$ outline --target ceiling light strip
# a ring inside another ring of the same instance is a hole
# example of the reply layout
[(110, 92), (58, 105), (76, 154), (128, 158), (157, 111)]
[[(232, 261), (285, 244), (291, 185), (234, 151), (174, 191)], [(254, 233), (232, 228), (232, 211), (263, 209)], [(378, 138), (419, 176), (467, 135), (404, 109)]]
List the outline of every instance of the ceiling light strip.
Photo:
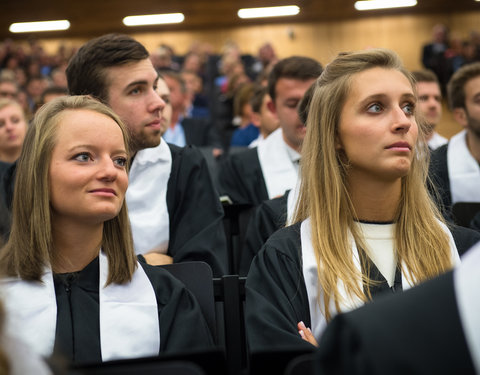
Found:
[(418, 2), (415, 0), (365, 0), (361, 1), (356, 1), (354, 5), (356, 10), (362, 11), (367, 10), (384, 9), (404, 7), (408, 7), (415, 6)]
[(182, 13), (171, 13), (167, 14), (160, 14), (142, 15), (128, 16), (123, 19), (123, 23), (127, 26), (136, 26), (151, 25), (166, 24), (179, 23), (183, 22), (185, 18)]
[(248, 8), (240, 9), (237, 13), (239, 17), (243, 19), (254, 18), (274, 17), (285, 16), (289, 16), (296, 15), (300, 12), (300, 8), (297, 6), (280, 6), (276, 7), (268, 7), (252, 8)]
[(28, 22), (12, 23), (9, 28), (9, 31), (13, 33), (36, 32), (50, 31), (67, 30), (70, 26), (70, 22), (67, 20), (56, 20), (54, 21), (46, 21)]

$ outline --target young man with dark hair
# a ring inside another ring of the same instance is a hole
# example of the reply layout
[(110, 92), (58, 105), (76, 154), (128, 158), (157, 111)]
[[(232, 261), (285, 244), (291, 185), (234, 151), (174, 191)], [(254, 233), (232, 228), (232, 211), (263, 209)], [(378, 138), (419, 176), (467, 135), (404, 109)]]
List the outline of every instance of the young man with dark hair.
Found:
[(432, 153), (431, 168), (431, 174), (435, 185), (440, 192), (445, 216), (450, 219), (451, 207), (458, 202), (480, 202), (480, 117), (480, 70), (480, 63), (473, 63), (460, 68), (452, 77), (449, 82), (447, 88), (449, 103), (455, 119), (464, 129), (452, 137), (449, 143), (439, 148)]
[(129, 186), (126, 197), (136, 253), (143, 255), (147, 262), (153, 264), (164, 264), (198, 260), (208, 263), (217, 277), (226, 272), (226, 244), (222, 221), (223, 212), (205, 161), (200, 151), (190, 146), (183, 148), (168, 144), (161, 139), (161, 116), (165, 103), (156, 91), (159, 77), (144, 46), (134, 39), (126, 35), (108, 34), (92, 40), (83, 45), (69, 63), (67, 74), (69, 92), (73, 95), (87, 94), (95, 97), (107, 104), (118, 114), (130, 131), (130, 149), (132, 160)]
[(160, 72), (166, 83), (170, 91), (170, 95), (172, 108), (172, 118), (168, 128), (163, 137), (168, 142), (182, 147), (186, 145), (193, 145), (199, 147), (212, 147), (217, 150), (216, 155), (221, 154), (221, 143), (220, 138), (211, 122), (206, 118), (194, 118), (185, 116), (187, 109), (190, 104), (187, 90), (186, 83), (181, 74), (170, 70), (162, 70)]
[(298, 178), (298, 167), (303, 140), (306, 130), (298, 115), (297, 107), (303, 96), (309, 87), (322, 72), (321, 64), (311, 58), (294, 56), (279, 61), (273, 68), (268, 78), (268, 89), (271, 99), (268, 105), (269, 109), (279, 120), (279, 128), (257, 147), (250, 150), (232, 155), (224, 161), (219, 173), (220, 195), (228, 195), (234, 203), (256, 205), (260, 204), (264, 200), (283, 195), (285, 191), (294, 188)]
[(420, 114), (426, 122), (427, 128), (426, 140), (430, 149), (434, 150), (448, 142), (448, 139), (442, 136), (434, 130), (440, 121), (442, 114), (442, 95), (440, 85), (438, 79), (433, 71), (425, 70), (412, 72), (416, 82), (416, 87), (418, 99), (417, 108)]

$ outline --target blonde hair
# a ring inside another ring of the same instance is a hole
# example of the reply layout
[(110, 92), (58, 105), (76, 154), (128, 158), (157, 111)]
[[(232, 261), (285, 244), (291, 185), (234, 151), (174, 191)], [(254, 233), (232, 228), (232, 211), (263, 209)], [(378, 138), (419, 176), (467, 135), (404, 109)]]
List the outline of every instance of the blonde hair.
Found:
[[(316, 255), (319, 284), (324, 291), (323, 302), (326, 318), (330, 320), (329, 305), (332, 298), (338, 311), (342, 298), (337, 287), (339, 281), (342, 281), (350, 297), (355, 296), (365, 301), (371, 297), (368, 291), (369, 285), (374, 282), (356, 268), (353, 259), (350, 232), (362, 256), (365, 248), (361, 235), (354, 224), (356, 216), (346, 181), (349, 166), (335, 146), (340, 118), (353, 78), (357, 73), (376, 67), (400, 71), (409, 80), (414, 91), (414, 82), (410, 74), (404, 69), (398, 56), (392, 51), (381, 49), (375, 49), (358, 52), (341, 54), (329, 64), (317, 81), (313, 96), (310, 103), (307, 121), (307, 131), (303, 146), (301, 189), (294, 220), (296, 222), (311, 218), (312, 244)], [(419, 122), (419, 135), (410, 171), (402, 180), (401, 195), (395, 219), (396, 225), (395, 241), (398, 263), (406, 266), (404, 270), (410, 279), (420, 281), (433, 277), (449, 269), (452, 265), (448, 236), (441, 226), (441, 216), (430, 197), (425, 187), (427, 177), (428, 153), (424, 139), (425, 125)]]
[[(52, 153), (56, 143), (58, 125), (66, 111), (89, 110), (108, 116), (116, 122), (122, 131), (124, 143), (128, 154), (128, 134), (126, 128), (116, 114), (107, 106), (88, 96), (70, 96), (57, 98), (41, 107), (35, 116), (32, 126), (28, 130), (21, 155), (18, 162), (13, 202), (11, 234), (0, 255), (0, 272), (10, 276), (18, 276), (25, 280), (40, 281), (45, 266), (50, 266), (55, 258), (52, 234), (51, 215), (48, 174)], [(137, 265), (136, 261), (126, 205), (124, 203), (118, 215), (104, 223), (103, 230), (102, 248), (109, 260), (109, 271), (107, 283), (124, 283), (130, 280)]]

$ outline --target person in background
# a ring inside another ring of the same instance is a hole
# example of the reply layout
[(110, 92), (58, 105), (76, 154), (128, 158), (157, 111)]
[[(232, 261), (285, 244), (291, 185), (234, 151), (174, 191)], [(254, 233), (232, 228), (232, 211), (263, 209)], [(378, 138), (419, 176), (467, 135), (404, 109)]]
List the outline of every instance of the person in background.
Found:
[(446, 218), (452, 220), (452, 206), (458, 202), (480, 202), (480, 165), (480, 114), (478, 108), (477, 98), (480, 93), (480, 61), (460, 68), (452, 77), (449, 82), (447, 88), (449, 104), (454, 118), (464, 129), (452, 137), (447, 144), (440, 147), (432, 153), (430, 172), (435, 188), (439, 191), (440, 199), (438, 203), (441, 207)]
[(250, 103), (250, 100), (253, 94), (254, 87), (252, 83), (244, 83), (236, 90), (233, 103), (234, 107), (234, 117), (233, 122), (238, 128), (233, 132), (230, 144), (232, 146), (247, 146), (259, 136), (259, 129), (252, 121), (252, 107)]
[(128, 182), (128, 132), (119, 118), (111, 109), (88, 96), (59, 97), (39, 110), (27, 135), (24, 149), (18, 163), (13, 206), (13, 222), (10, 237), (0, 253), (1, 284), (7, 316), (7, 332), (18, 336), (38, 354), (47, 357), (56, 351), (73, 364), (91, 363), (119, 359), (153, 356), (163, 353), (181, 353), (208, 349), (212, 344), (210, 333), (197, 302), (181, 283), (166, 270), (138, 262), (134, 251), (125, 198)]
[(412, 74), (416, 82), (416, 87), (418, 99), (418, 107), (419, 115), (423, 117), (427, 127), (426, 140), (430, 149), (434, 150), (448, 142), (448, 139), (438, 134), (435, 130), (441, 119), (442, 113), (442, 95), (438, 79), (433, 71), (425, 70), (421, 71), (413, 71)]
[(156, 91), (159, 77), (150, 60), (148, 52), (142, 44), (127, 35), (117, 34), (108, 34), (91, 40), (81, 47), (70, 61), (67, 70), (69, 92), (73, 95), (86, 94), (98, 98), (111, 107), (125, 123), (131, 134), (130, 149), (131, 166), (129, 187), (126, 197), (136, 253), (144, 257), (148, 263), (155, 265), (198, 260), (204, 261), (210, 265), (214, 275), (221, 276), (226, 272), (227, 260), (225, 232), (223, 226), (223, 210), (209, 172), (207, 163), (200, 151), (193, 146), (181, 148), (169, 144), (161, 139), (162, 127), (162, 113), (165, 103)]
[(252, 108), (252, 122), (259, 130), (259, 136), (247, 146), (251, 148), (258, 146), (259, 142), (264, 140), (274, 131), (279, 128), (279, 120), (268, 108), (269, 103), (271, 100), (266, 87), (259, 85), (255, 85), (252, 97), (251, 96), (250, 104)]
[(4, 98), (0, 98), (0, 162), (9, 163), (15, 162), (18, 158), (21, 152), (28, 125), (23, 111), (19, 103), (12, 99)]
[(297, 107), (303, 96), (310, 86), (322, 72), (322, 65), (317, 61), (308, 57), (292, 56), (278, 62), (273, 68), (269, 76), (268, 90), (272, 100), (268, 106), (270, 111), (278, 118), (279, 128), (257, 147), (240, 153), (233, 154), (222, 163), (219, 172), (219, 187), (220, 195), (228, 195), (233, 203), (258, 206), (262, 201), (283, 195), (285, 191), (293, 188), (298, 180), (298, 173), (301, 149), (306, 130), (297, 113)]
[(351, 53), (342, 53), (329, 63), (317, 81), (309, 107), (306, 126), (307, 132), (302, 149), (300, 190), (292, 225), (278, 231), (271, 236), (252, 262), (246, 282), (246, 326), (251, 351), (310, 348), (320, 339), (327, 324), (337, 313), (352, 310), (382, 294), (402, 291), (451, 269), (459, 260), (459, 255), (480, 239), (480, 234), (467, 229), (469, 243), (463, 241), (457, 250), (452, 233), (444, 223), (425, 186), (429, 153), (425, 148), (423, 124), (416, 121), (414, 80), (393, 51), (382, 49), (372, 49)]

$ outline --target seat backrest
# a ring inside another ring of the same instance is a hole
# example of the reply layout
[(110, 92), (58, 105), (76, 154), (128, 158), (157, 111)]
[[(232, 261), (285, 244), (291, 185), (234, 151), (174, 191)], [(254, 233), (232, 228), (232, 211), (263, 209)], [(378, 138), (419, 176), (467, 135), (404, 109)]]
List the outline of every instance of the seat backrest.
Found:
[(196, 297), (206, 321), (210, 329), (215, 342), (216, 344), (218, 342), (217, 337), (215, 311), (215, 304), (213, 284), (213, 276), (211, 268), (207, 263), (199, 261), (191, 261), (159, 266), (165, 269), (182, 282), (191, 293)]
[(218, 327), (218, 331), (223, 331), (226, 360), (228, 375), (238, 375), (246, 372), (248, 364), (248, 355), (246, 335), (244, 309), (245, 295), (245, 284), (246, 278), (235, 275), (226, 275), (221, 278), (214, 278), (214, 285), (215, 301), (223, 305), (223, 310), (220, 311), (221, 317), (218, 321), (223, 323), (223, 327)]

